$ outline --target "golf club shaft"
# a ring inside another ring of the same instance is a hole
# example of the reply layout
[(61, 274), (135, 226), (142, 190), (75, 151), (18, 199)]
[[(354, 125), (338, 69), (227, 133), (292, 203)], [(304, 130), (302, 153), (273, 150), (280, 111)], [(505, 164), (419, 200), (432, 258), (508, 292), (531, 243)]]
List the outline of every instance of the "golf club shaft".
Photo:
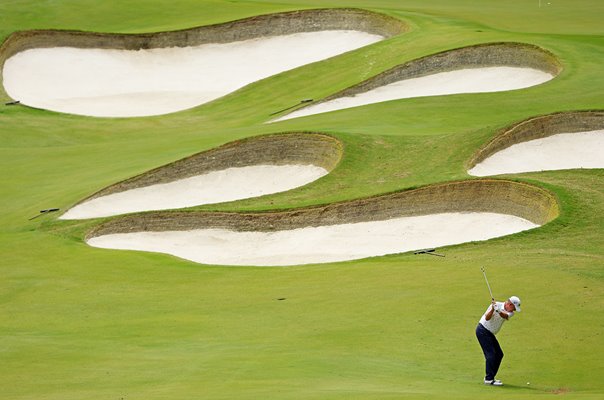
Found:
[(485, 267), (481, 268), (482, 271), (488, 288), (491, 296), (492, 300), (494, 300), (494, 295), (493, 297), (492, 291), (490, 285), (486, 276), (486, 272), (484, 268)]

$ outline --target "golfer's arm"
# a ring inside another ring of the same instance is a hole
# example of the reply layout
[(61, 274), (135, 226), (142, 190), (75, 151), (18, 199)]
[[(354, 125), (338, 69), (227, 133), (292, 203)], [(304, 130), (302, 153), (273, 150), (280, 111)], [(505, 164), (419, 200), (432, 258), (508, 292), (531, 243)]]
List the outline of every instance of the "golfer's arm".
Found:
[(492, 317), (494, 312), (494, 308), (492, 306), (487, 313), (486, 312), (485, 318), (488, 322)]
[(509, 319), (509, 315), (505, 312), (504, 311), (500, 311), (499, 314), (503, 319), (507, 320)]

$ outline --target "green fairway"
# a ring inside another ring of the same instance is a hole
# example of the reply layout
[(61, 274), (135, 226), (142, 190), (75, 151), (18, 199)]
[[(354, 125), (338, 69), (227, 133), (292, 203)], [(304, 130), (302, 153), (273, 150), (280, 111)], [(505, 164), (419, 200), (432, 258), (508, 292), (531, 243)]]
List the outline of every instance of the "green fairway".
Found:
[[(4, 0), (0, 2), (0, 43), (16, 30), (61, 29), (119, 33), (171, 31), (276, 12), (325, 7), (359, 7), (396, 18), (411, 26), (408, 32), (345, 54), (266, 78), (200, 107), (163, 116), (119, 119), (76, 116), (4, 104), (11, 100), (0, 88), (0, 252), (0, 398), (9, 400), (134, 399), (469, 399), (562, 398), (599, 399), (604, 398), (604, 169), (582, 169), (510, 175), (503, 177), (549, 189), (559, 200), (561, 216), (540, 228), (505, 237), (438, 249), (446, 258), (407, 253), (340, 263), (274, 268), (205, 266), (162, 254), (98, 249), (86, 245), (83, 238), (100, 220), (68, 221), (56, 219), (67, 208), (109, 185), (182, 158), (242, 138), (281, 132), (322, 132), (343, 142), (343, 159), (329, 175), (298, 189), (257, 198), (194, 208), (215, 211), (261, 211), (323, 205), (429, 185), (472, 178), (465, 173), (468, 159), (500, 130), (531, 117), (564, 111), (604, 109), (604, 3), (600, 0), (274, 0), (241, 1), (217, 0), (54, 0)], [(267, 124), (270, 114), (306, 99), (321, 99), (403, 63), (446, 50), (490, 42), (519, 42), (538, 46), (554, 54), (564, 67), (558, 77), (542, 85), (510, 92), (465, 94), (397, 100)], [(479, 267), (485, 266), (496, 299), (519, 295), (523, 308), (498, 334), (505, 356), (498, 376), (506, 385), (500, 388), (483, 386), (484, 359), (473, 330), (491, 300)], [(57, 207), (62, 211), (33, 218), (41, 210)]]

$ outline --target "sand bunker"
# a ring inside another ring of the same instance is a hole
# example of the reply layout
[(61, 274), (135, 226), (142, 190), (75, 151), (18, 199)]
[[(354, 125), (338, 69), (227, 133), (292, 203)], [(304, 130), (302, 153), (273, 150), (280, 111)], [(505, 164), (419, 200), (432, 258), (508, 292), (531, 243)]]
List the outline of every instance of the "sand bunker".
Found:
[(10, 96), (29, 106), (67, 113), (100, 117), (124, 117), (158, 115), (188, 109), (223, 96), (253, 82), (290, 69), (337, 55), (382, 40), (381, 36), (352, 31), (324, 31), (250, 40), (226, 44), (210, 44), (193, 47), (130, 51), (126, 50), (82, 49), (60, 47), (49, 49), (33, 49), (22, 52), (8, 59), (4, 66), (4, 88)]
[(576, 168), (604, 168), (604, 130), (587, 132), (558, 134), (546, 138), (533, 140), (514, 145), (491, 156), (468, 171), (469, 175), (484, 176), (535, 171), (571, 169)]
[(540, 84), (552, 79), (553, 75), (536, 69), (512, 67), (488, 67), (482, 68), (466, 69), (439, 73), (419, 78), (415, 78), (397, 82), (354, 96), (340, 98), (310, 106), (291, 113), (274, 121), (278, 121), (365, 105), (392, 100), (408, 98), (443, 95), (461, 93), (475, 93), (505, 91), (524, 88)]
[(182, 31), (135, 35), (119, 35), (58, 31), (42, 31), (20, 32), (10, 37), (0, 49), (0, 62), (5, 92), (12, 98), (26, 105), (61, 112), (100, 117), (123, 117), (157, 115), (187, 109), (221, 97), (248, 84), (281, 72), (365, 46), (403, 31), (404, 27), (401, 22), (382, 15), (359, 10), (314, 10), (267, 15), (218, 25)]
[(469, 175), (484, 176), (511, 173), (518, 173), (534, 171), (553, 170), (580, 168), (604, 168), (604, 112), (594, 111), (576, 112), (560, 113), (533, 118), (514, 125), (505, 129), (475, 155), (470, 164)]
[(126, 216), (112, 220), (98, 227), (87, 236), (87, 243), (96, 247), (162, 252), (206, 264), (274, 266), (342, 261), (402, 252), (420, 248), (442, 246), (497, 237), (533, 228), (549, 221), (558, 215), (558, 206), (551, 194), (534, 186), (514, 182), (491, 180), (474, 180), (434, 186), (372, 198), (319, 207), (280, 212), (247, 214), (195, 212), (183, 213), (154, 213)]
[(61, 216), (61, 219), (79, 219), (105, 217), (127, 213), (143, 211), (182, 208), (205, 204), (210, 204), (249, 198), (288, 190), (313, 182), (329, 172), (321, 167), (309, 165), (258, 165), (210, 172), (202, 175), (183, 179), (168, 183), (139, 188), (96, 198), (81, 204), (71, 209)]
[(552, 55), (534, 46), (511, 43), (489, 44), (458, 49), (430, 56), (404, 64), (316, 103), (306, 106), (274, 120), (272, 122), (386, 101), (407, 98), (453, 94), (507, 91), (538, 85), (553, 79), (559, 72), (560, 66)]
[(491, 213), (449, 213), (433, 215), (401, 218), (384, 221), (302, 228), (297, 230), (270, 232), (240, 232), (227, 230), (211, 229), (187, 231), (143, 232), (107, 235), (90, 239), (88, 245), (103, 248), (138, 250), (166, 253), (199, 263), (221, 265), (280, 266), (342, 261), (403, 252), (428, 247), (435, 247), (493, 238), (533, 228), (537, 225), (518, 217)]
[(60, 219), (79, 219), (104, 217), (134, 212), (180, 208), (230, 201), (264, 195), (288, 190), (305, 185), (325, 175), (335, 167), (341, 156), (341, 143), (328, 135), (305, 133), (290, 133), (292, 134), (271, 135), (238, 141), (187, 158), (159, 168), (104, 189), (67, 211)]

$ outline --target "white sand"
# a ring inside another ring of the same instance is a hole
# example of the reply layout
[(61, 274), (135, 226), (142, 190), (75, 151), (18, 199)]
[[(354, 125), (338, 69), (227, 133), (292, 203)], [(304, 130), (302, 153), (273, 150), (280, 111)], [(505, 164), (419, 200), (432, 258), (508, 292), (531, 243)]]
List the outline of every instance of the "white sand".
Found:
[(343, 97), (301, 109), (272, 121), (273, 122), (310, 115), (392, 100), (416, 97), (443, 95), (463, 93), (472, 93), (506, 91), (534, 86), (553, 79), (553, 75), (536, 69), (512, 67), (485, 67), (481, 68), (464, 69), (434, 74), (418, 78), (402, 80), (349, 97)]
[(468, 171), (469, 175), (480, 176), (485, 176), (536, 171), (581, 168), (604, 168), (604, 130), (597, 130), (585, 132), (556, 134), (548, 137), (515, 144), (492, 155)]
[(158, 184), (129, 190), (92, 199), (73, 207), (59, 218), (64, 219), (80, 219), (104, 217), (133, 212), (179, 208), (230, 201), (284, 191), (307, 184), (329, 173), (323, 168), (311, 165), (259, 165), (214, 171), (201, 175), (162, 184)]
[(177, 47), (135, 51), (95, 49), (81, 49), (64, 47), (31, 49), (18, 53), (6, 60), (3, 71), (5, 90), (12, 98), (30, 106), (61, 112), (100, 117), (120, 117), (158, 115), (187, 109), (214, 100), (250, 83), (299, 66), (321, 60), (382, 40), (382, 36), (356, 31), (341, 30), (301, 33), (222, 44), (211, 44), (182, 48)]
[(189, 231), (145, 232), (106, 235), (93, 238), (88, 241), (89, 245), (102, 248), (140, 250), (165, 253), (200, 263), (222, 265), (280, 266), (341, 261), (402, 252), (423, 248), (443, 246), (498, 237), (533, 228), (538, 226), (519, 217), (492, 213), (446, 213), (425, 216), (407, 217), (383, 221), (315, 227), (269, 233), (257, 232), (239, 232), (217, 229), (205, 229)]

